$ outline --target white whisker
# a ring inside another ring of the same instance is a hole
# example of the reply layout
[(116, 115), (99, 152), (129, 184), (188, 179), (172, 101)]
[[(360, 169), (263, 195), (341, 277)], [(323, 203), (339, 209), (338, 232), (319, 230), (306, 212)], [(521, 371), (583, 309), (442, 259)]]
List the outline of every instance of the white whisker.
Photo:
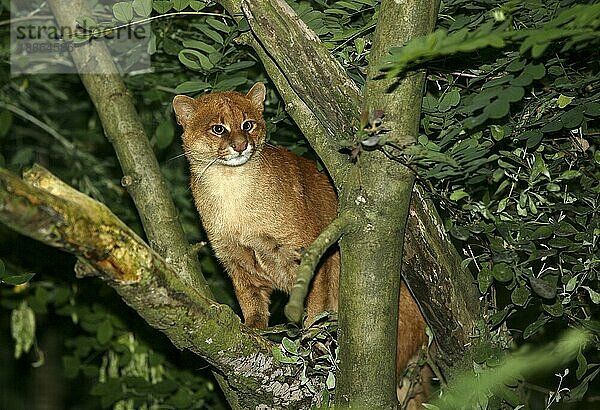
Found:
[(182, 157), (186, 155), (185, 152), (168, 159), (167, 161), (171, 161)]
[(215, 163), (218, 159), (219, 158), (216, 158), (214, 159), (206, 165), (202, 171), (198, 176), (198, 178), (199, 180), (202, 176), (211, 165)]

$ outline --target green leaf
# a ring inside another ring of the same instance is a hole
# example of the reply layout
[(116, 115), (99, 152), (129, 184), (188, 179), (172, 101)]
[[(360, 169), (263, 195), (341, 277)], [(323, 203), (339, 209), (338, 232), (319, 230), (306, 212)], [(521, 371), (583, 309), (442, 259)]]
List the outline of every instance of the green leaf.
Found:
[(564, 127), (568, 129), (573, 129), (578, 127), (582, 122), (584, 118), (583, 113), (583, 107), (576, 107), (564, 113), (559, 117)]
[(335, 376), (333, 372), (329, 372), (326, 381), (326, 385), (329, 390), (330, 390), (334, 389), (336, 385), (336, 381)]
[(505, 135), (505, 131), (504, 127), (497, 125), (491, 125), (490, 128), (491, 133), (494, 140), (499, 141), (503, 139)]
[(559, 299), (557, 302), (551, 305), (544, 304), (542, 305), (544, 310), (552, 316), (555, 317), (561, 317), (564, 313), (564, 307)]
[(190, 2), (190, 6), (194, 11), (198, 11), (206, 7), (206, 3), (201, 1), (193, 0), (191, 1)]
[(149, 17), (152, 12), (152, 0), (133, 0), (133, 1), (132, 5), (134, 10), (139, 16), (144, 17)]
[(566, 170), (568, 171), (564, 171), (557, 179), (562, 180), (568, 180), (576, 178), (581, 176), (581, 172), (577, 170)]
[(579, 231), (572, 225), (568, 222), (564, 220), (561, 220), (558, 224), (555, 230), (555, 234), (558, 236), (570, 236), (578, 233)]
[(589, 102), (585, 104), (584, 103), (585, 113), (586, 115), (595, 117), (600, 116), (600, 103), (596, 102)]
[(521, 100), (524, 96), (525, 95), (525, 91), (523, 87), (517, 86), (506, 87), (499, 95), (499, 98), (504, 99), (505, 99), (510, 102), (517, 102)]
[(553, 299), (556, 295), (556, 287), (551, 285), (543, 279), (532, 276), (528, 277), (533, 291), (539, 296), (545, 299)]
[(6, 110), (2, 110), (1, 112), (0, 110), (0, 138), (5, 137), (11, 129), (13, 120), (13, 115), (10, 111)]
[(23, 353), (28, 353), (32, 346), (35, 336), (36, 325), (35, 320), (35, 315), (33, 311), (29, 306), (26, 300), (25, 300), (20, 303), (18, 308), (13, 310), (11, 316), (11, 331), (12, 337), (15, 342), (14, 358), (19, 359)]
[(285, 364), (292, 364), (297, 362), (298, 361), (298, 357), (297, 356), (291, 357), (285, 356), (281, 350), (278, 346), (273, 346), (272, 350), (273, 356), (278, 362)]
[(548, 245), (554, 248), (563, 249), (563, 248), (567, 248), (573, 244), (574, 243), (570, 240), (565, 238), (554, 237), (556, 238), (553, 238), (548, 241)]
[(93, 17), (89, 16), (81, 16), (76, 20), (78, 25), (85, 31), (89, 31), (94, 29), (98, 27), (98, 23), (97, 22)]
[(568, 105), (573, 101), (574, 97), (569, 97), (562, 94), (561, 93), (557, 99), (557, 106), (561, 109), (565, 108)]
[(214, 88), (215, 91), (223, 91), (227, 90), (234, 89), (239, 86), (247, 83), (247, 79), (244, 77), (235, 77), (231, 78), (225, 79), (216, 84)]
[(509, 111), (509, 104), (508, 100), (498, 98), (490, 104), (485, 107), (483, 111), (488, 117), (494, 119), (498, 119), (503, 117), (507, 115)]
[(203, 69), (206, 70), (210, 70), (213, 66), (209, 59), (203, 54), (196, 50), (190, 49), (185, 49), (180, 51), (178, 55), (180, 61), (185, 65), (190, 68), (194, 70), (199, 70)]
[(501, 262), (502, 263), (497, 263), (493, 265), (492, 273), (493, 277), (500, 282), (508, 282), (512, 280), (514, 274), (512, 268), (508, 264)]
[(157, 148), (161, 150), (167, 148), (172, 142), (174, 138), (174, 134), (175, 132), (173, 124), (171, 120), (167, 119), (159, 124), (156, 130), (155, 134), (156, 140), (156, 144)]
[(458, 201), (463, 198), (469, 197), (469, 194), (462, 189), (452, 192), (449, 198), (453, 201)]
[(190, 5), (190, 0), (172, 0), (173, 6), (174, 7), (176, 11), (181, 11)]
[(587, 286), (581, 286), (581, 288), (583, 288), (587, 290), (591, 300), (594, 304), (600, 304), (600, 293), (599, 293)]
[(456, 225), (451, 228), (450, 233), (452, 236), (459, 240), (463, 241), (467, 240), (470, 236), (470, 233), (468, 229), (462, 226), (461, 226)]
[(127, 2), (119, 2), (114, 4), (112, 8), (115, 18), (119, 21), (125, 22), (129, 22), (133, 20), (133, 8), (131, 3)]
[(440, 112), (444, 112), (448, 111), (452, 107), (458, 105), (460, 101), (460, 94), (458, 90), (454, 89), (448, 93), (443, 96), (439, 103), (438, 108)]
[(501, 324), (512, 310), (513, 309), (509, 306), (502, 310), (498, 312), (497, 312), (490, 316), (489, 321), (491, 327), (495, 327)]
[(526, 147), (531, 148), (536, 147), (541, 141), (543, 137), (543, 134), (541, 130), (538, 129), (527, 131), (521, 135), (526, 138), (527, 138)]
[(577, 361), (578, 365), (576, 372), (576, 376), (578, 380), (581, 380), (582, 378), (585, 374), (588, 368), (587, 360), (586, 359), (581, 350), (578, 353), (577, 357)]
[(530, 294), (529, 290), (524, 286), (517, 286), (513, 291), (511, 294), (511, 300), (515, 305), (520, 306), (525, 306), (526, 303), (529, 298)]
[(178, 93), (191, 93), (199, 91), (202, 91), (211, 87), (209, 83), (201, 81), (187, 81), (180, 84), (176, 87), (175, 91)]
[(223, 38), (219, 33), (207, 27), (203, 26), (199, 26), (200, 31), (212, 40), (219, 44), (223, 44), (224, 43)]
[(185, 409), (191, 406), (194, 402), (194, 397), (192, 393), (186, 388), (182, 387), (183, 388), (179, 388), (175, 394), (169, 398), (168, 402), (176, 409)]
[(15, 274), (10, 274), (0, 275), (0, 280), (5, 283), (11, 285), (20, 285), (26, 283), (32, 279), (36, 275), (32, 271), (27, 273)]
[(96, 337), (99, 343), (103, 345), (107, 343), (113, 338), (114, 330), (110, 320), (106, 319), (98, 326), (97, 330)]
[(493, 277), (491, 272), (487, 264), (483, 266), (482, 267), (482, 268), (478, 274), (478, 278), (477, 276), (478, 282), (479, 290), (481, 294), (485, 294), (491, 285), (493, 281)]
[(225, 33), (229, 33), (230, 31), (230, 27), (226, 24), (223, 22), (214, 18), (209, 18), (208, 20), (207, 18), (207, 23), (213, 28), (217, 30)]
[(209, 54), (217, 52), (217, 49), (211, 45), (201, 41), (197, 40), (186, 40), (182, 43), (185, 48), (188, 48), (197, 49), (207, 54)]
[(534, 162), (532, 166), (531, 172), (529, 178), (529, 183), (534, 184), (541, 173), (549, 179), (550, 175), (549, 171), (543, 158), (540, 153), (536, 153)]
[(545, 126), (543, 126), (540, 130), (544, 133), (549, 133), (558, 131), (562, 129), (563, 125), (561, 121), (557, 121), (556, 120), (548, 122)]
[(157, 0), (153, 1), (153, 8), (160, 14), (164, 14), (170, 11), (174, 4), (170, 1), (155, 1)]
[(524, 60), (515, 60), (506, 67), (506, 71), (511, 72), (517, 72), (522, 71), (526, 63)]
[(500, 213), (505, 210), (507, 205), (510, 198), (507, 197), (500, 200), (498, 204), (497, 211), (495, 212)]
[(224, 71), (227, 72), (239, 71), (253, 66), (257, 63), (253, 61), (240, 61), (229, 65), (224, 68)]
[(523, 71), (523, 74), (527, 75), (536, 80), (538, 80), (544, 77), (546, 72), (545, 70), (545, 66), (544, 65), (540, 63), (541, 64), (531, 64), (527, 65)]
[(282, 341), (282, 345), (286, 351), (294, 355), (297, 355), (298, 351), (298, 344), (295, 342), (286, 337), (284, 337)]
[(544, 316), (543, 318), (536, 321), (536, 322), (532, 323), (526, 327), (523, 333), (523, 338), (526, 339), (532, 336), (538, 332), (547, 322), (548, 321), (548, 317)]
[(565, 286), (565, 290), (568, 292), (570, 292), (574, 290), (577, 284), (577, 283), (579, 276), (580, 275), (577, 275), (570, 278)]

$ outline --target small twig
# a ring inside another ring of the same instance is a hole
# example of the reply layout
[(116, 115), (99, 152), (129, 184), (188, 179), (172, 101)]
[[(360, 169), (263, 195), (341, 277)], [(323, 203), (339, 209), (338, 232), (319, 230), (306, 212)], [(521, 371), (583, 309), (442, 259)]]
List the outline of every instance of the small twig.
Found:
[(308, 289), (316, 268), (321, 258), (330, 246), (337, 242), (342, 235), (347, 232), (354, 224), (356, 218), (350, 211), (343, 211), (329, 224), (306, 250), (302, 256), (295, 283), (292, 288), (290, 294), (290, 298), (284, 310), (287, 318), (292, 322), (299, 322), (302, 318), (304, 307), (304, 302), (308, 293)]
[(425, 351), (427, 365), (430, 367), (433, 372), (435, 376), (439, 381), (442, 388), (446, 388), (447, 387), (447, 383), (445, 378), (443, 374), (437, 365), (435, 361), (431, 356), (431, 355), (428, 348), (426, 352)]
[(25, 120), (30, 122), (36, 126), (43, 130), (49, 134), (62, 144), (66, 149), (70, 150), (74, 150), (74, 144), (65, 137), (55, 130), (50, 126), (18, 107), (14, 105), (0, 101), (0, 107), (12, 112)]
[(194, 254), (198, 254), (207, 244), (208, 243), (204, 241), (200, 241), (200, 242), (190, 245), (190, 247), (191, 249)]

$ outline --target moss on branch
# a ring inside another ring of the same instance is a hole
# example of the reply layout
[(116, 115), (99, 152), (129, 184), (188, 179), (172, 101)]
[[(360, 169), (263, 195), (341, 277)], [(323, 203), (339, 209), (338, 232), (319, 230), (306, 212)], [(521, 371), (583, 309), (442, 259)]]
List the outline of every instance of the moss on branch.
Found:
[(271, 343), (241, 323), (240, 319), (228, 306), (218, 304), (187, 285), (165, 261), (105, 206), (68, 186), (41, 167), (34, 167), (22, 180), (0, 167), (0, 222), (22, 234), (77, 256), (79, 260), (76, 269), (79, 276), (99, 276), (117, 291), (126, 303), (138, 312), (150, 325), (166, 334), (178, 348), (191, 350), (212, 364), (235, 394), (234, 398), (242, 408), (256, 407), (261, 404), (268, 406), (287, 405), (293, 409), (311, 401), (313, 394), (295, 377), (296, 367), (279, 363), (271, 355)]

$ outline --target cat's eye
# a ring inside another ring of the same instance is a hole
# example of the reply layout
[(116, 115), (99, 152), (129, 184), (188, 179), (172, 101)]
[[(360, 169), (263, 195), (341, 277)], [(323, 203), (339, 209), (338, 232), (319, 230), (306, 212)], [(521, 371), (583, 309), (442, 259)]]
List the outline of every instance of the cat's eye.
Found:
[(242, 130), (248, 132), (250, 132), (254, 127), (254, 121), (249, 120), (242, 122)]
[(211, 127), (213, 133), (217, 135), (222, 135), (225, 131), (226, 130), (224, 126), (220, 124), (216, 124)]

